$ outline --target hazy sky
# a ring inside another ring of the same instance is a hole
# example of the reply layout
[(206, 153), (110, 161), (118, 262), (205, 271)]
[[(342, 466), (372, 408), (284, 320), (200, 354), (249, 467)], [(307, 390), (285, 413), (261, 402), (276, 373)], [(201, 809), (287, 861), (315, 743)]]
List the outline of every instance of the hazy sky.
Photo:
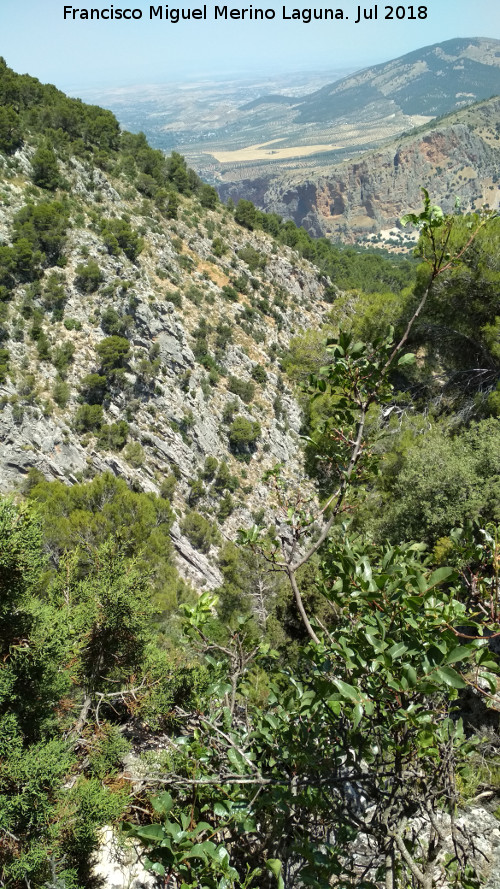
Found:
[[(64, 89), (166, 82), (194, 77), (257, 72), (261, 74), (308, 69), (358, 68), (395, 57), (419, 47), (455, 37), (485, 36), (500, 38), (500, 3), (495, 0), (428, 0), (426, 20), (385, 20), (386, 5), (378, 4), (378, 19), (355, 24), (359, 4), (353, 0), (334, 0), (348, 17), (347, 21), (318, 21), (309, 23), (282, 20), (283, 4), (254, 0), (253, 8), (276, 9), (274, 21), (213, 21), (215, 3), (207, 3), (208, 20), (173, 23), (149, 18), (150, 4), (141, 0), (94, 0), (87, 8), (135, 8), (144, 12), (140, 21), (65, 21), (63, 17), (64, 0), (0, 0), (0, 53), (16, 71), (29, 73)], [(309, 9), (309, 4), (293, 0), (285, 5), (287, 16), (294, 8)], [(203, 4), (195, 0), (183, 9), (196, 8)], [(397, 9), (410, 11), (409, 5)]]

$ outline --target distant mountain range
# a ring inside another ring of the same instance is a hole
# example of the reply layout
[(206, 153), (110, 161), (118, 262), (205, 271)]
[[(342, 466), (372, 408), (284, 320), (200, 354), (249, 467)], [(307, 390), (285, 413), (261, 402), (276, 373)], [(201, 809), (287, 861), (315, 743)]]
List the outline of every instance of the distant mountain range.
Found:
[(457, 38), (419, 49), (391, 61), (370, 67), (323, 87), (305, 98), (295, 99), (278, 95), (265, 96), (246, 105), (242, 110), (251, 111), (263, 105), (275, 103), (293, 105), (296, 113), (295, 122), (301, 124), (321, 124), (345, 117), (350, 118), (366, 114), (383, 116), (389, 108), (398, 109), (406, 115), (438, 116), (500, 92), (500, 40), (480, 38)]
[[(500, 92), (500, 40), (476, 38), (452, 40), (416, 51), (390, 62), (372, 67), (320, 89), (294, 107), (296, 125), (300, 122), (310, 142), (319, 145), (320, 129), (335, 125), (345, 130), (346, 149), (315, 154), (308, 157), (267, 162), (246, 161), (220, 164), (214, 174), (223, 197), (252, 199), (257, 206), (292, 219), (313, 233), (355, 242), (367, 237), (386, 238), (406, 206), (419, 206), (419, 189), (423, 184), (450, 210), (457, 195), (468, 210), (484, 203), (498, 206), (497, 172), (500, 164), (500, 100), (493, 95)], [(387, 134), (387, 124), (392, 107), (392, 128), (400, 131)], [(261, 102), (269, 106), (274, 97), (263, 97)], [(422, 121), (421, 126), (408, 126), (408, 121)]]

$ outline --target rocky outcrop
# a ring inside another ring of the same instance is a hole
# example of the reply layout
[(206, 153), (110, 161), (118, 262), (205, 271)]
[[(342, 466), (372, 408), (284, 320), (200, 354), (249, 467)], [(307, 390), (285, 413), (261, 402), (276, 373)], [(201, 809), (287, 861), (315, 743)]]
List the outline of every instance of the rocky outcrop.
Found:
[(338, 165), (320, 169), (303, 179), (296, 174), (262, 177), (221, 184), (220, 191), (223, 197), (251, 199), (259, 208), (276, 213), (303, 226), (314, 236), (325, 235), (350, 242), (398, 226), (401, 215), (410, 208), (418, 208), (421, 202), (420, 187), (427, 187), (436, 201), (447, 211), (452, 211), (457, 197), (463, 209), (474, 209), (486, 204), (496, 208), (500, 195), (497, 185), (500, 151), (496, 124), (500, 117), (500, 99), (493, 99), (474, 110), (461, 112), (449, 125), (431, 128), (418, 135), (404, 137), (377, 151), (364, 154), (358, 158)]
[[(221, 583), (216, 546), (208, 554), (198, 552), (180, 530), (186, 512), (195, 508), (218, 522), (222, 538), (234, 538), (237, 528), (252, 523), (252, 512), (266, 508), (266, 490), (261, 481), (264, 471), (281, 461), (301, 475), (300, 410), (291, 392), (283, 384), (276, 356), (302, 328), (320, 323), (329, 306), (322, 298), (326, 281), (318, 281), (317, 270), (287, 248), (279, 249), (264, 234), (237, 227), (221, 206), (193, 224), (190, 204), (174, 222), (145, 216), (141, 198), (99, 169), (90, 172), (75, 158), (64, 171), (71, 183), (75, 218), (68, 232), (64, 268), (47, 269), (37, 290), (20, 283), (9, 302), (7, 319), (1, 332), (9, 353), (9, 373), (0, 386), (0, 492), (19, 491), (32, 469), (70, 485), (107, 470), (123, 478), (136, 490), (159, 493), (165, 478), (174, 474), (177, 480), (172, 500), (177, 519), (171, 533), (180, 573), (198, 588), (215, 588)], [(112, 448), (99, 439), (99, 429), (79, 427), (76, 418), (85, 396), (81, 380), (100, 369), (96, 348), (111, 332), (102, 319), (110, 312), (128, 339), (131, 351), (119, 385), (108, 386), (102, 407), (106, 426), (127, 421), (127, 447)], [(98, 189), (100, 214), (105, 218), (126, 214), (134, 228), (143, 231), (145, 246), (136, 263), (107, 251), (95, 220), (94, 190)], [(31, 153), (28, 145), (11, 162), (18, 174), (14, 182), (7, 177), (3, 185), (8, 198), (0, 210), (0, 239), (9, 244), (14, 214), (25, 204)], [(225, 464), (239, 485), (228, 513), (217, 519), (220, 498), (205, 481), (201, 500), (192, 497), (192, 482), (200, 483), (207, 456)], [(239, 415), (260, 428), (258, 442), (243, 455), (234, 453), (228, 436), (232, 415)], [(51, 271), (63, 276), (65, 296), (64, 319), (55, 319), (43, 304), (43, 288)], [(101, 283), (93, 293), (78, 289), (77, 266), (92, 260), (100, 267)], [(199, 325), (206, 325), (210, 354), (217, 352), (217, 369), (210, 380), (206, 366), (195, 355)], [(62, 345), (75, 351), (63, 373), (66, 396), (62, 401), (54, 395), (62, 380), (52, 358)], [(33, 312), (37, 312), (47, 344), (47, 353), (41, 359), (32, 327)], [(230, 377), (254, 386), (256, 396), (246, 401), (230, 390)], [(227, 244), (222, 257), (213, 256), (213, 240), (218, 231)], [(251, 248), (260, 260), (258, 268), (250, 271), (243, 248)], [(257, 364), (265, 371), (258, 384), (251, 381)], [(216, 346), (218, 327), (228, 339)], [(222, 289), (230, 285), (230, 299)]]

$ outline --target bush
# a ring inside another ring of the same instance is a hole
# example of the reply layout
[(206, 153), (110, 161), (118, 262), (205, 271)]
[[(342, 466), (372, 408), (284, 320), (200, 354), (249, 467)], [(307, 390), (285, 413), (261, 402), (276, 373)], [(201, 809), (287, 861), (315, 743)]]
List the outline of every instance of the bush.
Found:
[(98, 374), (93, 373), (85, 376), (81, 382), (81, 391), (84, 396), (87, 403), (91, 405), (102, 404), (105, 395), (107, 378)]
[(186, 516), (181, 526), (182, 533), (187, 537), (194, 547), (204, 553), (208, 553), (211, 546), (219, 542), (219, 534), (214, 524), (198, 513), (194, 512), (190, 512)]
[(224, 495), (220, 502), (218, 511), (217, 512), (217, 516), (218, 520), (222, 523), (230, 516), (234, 509), (234, 502), (231, 494), (227, 491)]
[(31, 160), (33, 182), (40, 187), (49, 190), (55, 190), (60, 183), (60, 175), (57, 160), (54, 151), (49, 145), (37, 149)]
[(212, 480), (218, 467), (218, 462), (216, 458), (212, 456), (207, 456), (205, 460), (204, 467), (202, 473), (203, 479), (208, 480)]
[(237, 290), (233, 286), (229, 285), (224, 285), (222, 289), (222, 293), (225, 299), (231, 302), (237, 302), (239, 299), (239, 295)]
[(232, 450), (238, 453), (243, 453), (251, 448), (255, 443), (261, 434), (261, 428), (259, 423), (247, 419), (242, 416), (237, 416), (231, 425), (229, 432), (229, 440)]
[(182, 293), (178, 290), (171, 292), (166, 292), (164, 296), (166, 302), (170, 302), (178, 308), (182, 308)]
[(209, 209), (214, 209), (218, 202), (218, 194), (215, 188), (207, 184), (202, 184), (199, 190), (199, 199), (202, 206)]
[(134, 441), (128, 443), (125, 448), (123, 453), (126, 460), (129, 464), (135, 468), (141, 467), (144, 463), (145, 457), (144, 450), (139, 442)]
[(53, 396), (54, 400), (58, 406), (62, 409), (66, 407), (70, 397), (71, 391), (70, 387), (63, 379), (58, 379), (54, 385), (53, 392)]
[(44, 266), (62, 263), (62, 251), (65, 243), (69, 217), (67, 207), (58, 201), (43, 201), (37, 205), (31, 204), (26, 205), (15, 215), (13, 225), (13, 242), (14, 258), (18, 274), (24, 280), (29, 280), (36, 276), (38, 265)]
[(129, 427), (126, 421), (122, 420), (109, 425), (103, 425), (100, 430), (98, 438), (98, 447), (108, 450), (121, 450), (124, 446), (127, 440)]
[(454, 435), (447, 434), (446, 430), (438, 426), (417, 437), (409, 445), (403, 436), (398, 447), (391, 452), (382, 467), (383, 495), (386, 505), (379, 520), (381, 537), (393, 540), (425, 540), (432, 543), (438, 538), (446, 536), (451, 528), (478, 517), (484, 525), (489, 521), (498, 522), (500, 518), (500, 479), (498, 455), (500, 451), (500, 433), (498, 419), (491, 418), (478, 423), (473, 423), (466, 429)]
[(247, 404), (251, 402), (255, 393), (255, 385), (250, 381), (244, 381), (236, 377), (231, 375), (228, 379), (227, 387), (228, 391), (240, 397), (243, 402)]
[(19, 116), (11, 105), (0, 106), (0, 150), (8, 154), (12, 153), (21, 146), (23, 142)]
[(95, 260), (89, 260), (88, 264), (79, 264), (76, 269), (75, 285), (82, 293), (91, 293), (96, 291), (103, 280), (103, 275), (99, 266)]
[(101, 428), (103, 421), (103, 410), (101, 405), (95, 404), (88, 404), (84, 403), (76, 411), (73, 423), (75, 431), (82, 432), (94, 431)]
[(7, 348), (0, 348), (0, 384), (5, 383), (8, 374), (10, 354)]
[(53, 272), (49, 276), (45, 284), (43, 295), (43, 304), (47, 310), (52, 311), (53, 320), (62, 320), (64, 309), (67, 299), (67, 295), (63, 285), (66, 282), (63, 275)]
[(262, 385), (266, 384), (267, 378), (267, 374), (263, 366), (258, 364), (255, 364), (252, 369), (251, 375), (253, 380)]
[(249, 245), (240, 249), (237, 254), (239, 258), (243, 260), (251, 271), (252, 272), (265, 267), (267, 260), (265, 256), (251, 246)]
[(164, 499), (168, 501), (172, 500), (177, 482), (176, 476), (172, 473), (165, 478), (162, 482), (160, 488), (160, 496)]
[(257, 214), (256, 209), (253, 203), (244, 199), (240, 199), (237, 204), (235, 209), (234, 218), (237, 223), (251, 231), (255, 227), (257, 220)]
[(120, 316), (114, 308), (108, 307), (103, 313), (101, 319), (101, 326), (104, 332), (111, 336), (116, 336), (125, 338), (125, 336), (130, 324), (134, 321), (130, 315)]
[(74, 344), (67, 340), (55, 349), (52, 355), (52, 363), (62, 376), (63, 375), (72, 361), (74, 356), (75, 348)]
[(194, 506), (205, 494), (205, 488), (201, 479), (192, 479), (189, 483), (190, 490), (188, 497), (188, 502), (190, 506)]
[(103, 375), (108, 376), (112, 376), (114, 371), (125, 366), (130, 354), (130, 346), (128, 341), (124, 338), (119, 336), (113, 335), (102, 340), (96, 347), (96, 352), (100, 360), (100, 364)]
[(239, 481), (237, 476), (231, 474), (226, 462), (222, 461), (220, 465), (212, 487), (213, 491), (218, 494), (222, 494), (226, 491), (234, 492), (239, 486)]
[(110, 254), (116, 255), (122, 250), (129, 259), (134, 262), (143, 249), (144, 244), (143, 240), (136, 231), (132, 229), (128, 221), (123, 219), (109, 219), (104, 221), (102, 225), (101, 232), (104, 242)]

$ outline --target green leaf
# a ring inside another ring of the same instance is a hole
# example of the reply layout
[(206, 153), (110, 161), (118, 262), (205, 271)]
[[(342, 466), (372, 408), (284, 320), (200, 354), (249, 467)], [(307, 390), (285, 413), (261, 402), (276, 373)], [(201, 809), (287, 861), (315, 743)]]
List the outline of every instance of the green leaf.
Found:
[(401, 643), (396, 643), (388, 649), (387, 648), (386, 654), (390, 656), (394, 660), (398, 659), (400, 656), (408, 651), (408, 647), (404, 643), (400, 642)]
[[(490, 693), (495, 694), (497, 690), (497, 676), (493, 674), (486, 671), (481, 671), (480, 678), (484, 680), (488, 683), (489, 687)], [(496, 706), (491, 701), (489, 706)]]
[(470, 657), (473, 652), (471, 646), (465, 645), (459, 645), (453, 649), (449, 655), (445, 658), (445, 664), (452, 664)]
[(278, 889), (285, 889), (283, 879), (281, 875), (282, 865), (281, 861), (278, 859), (268, 859), (266, 862), (266, 868), (271, 871), (278, 881)]
[(440, 584), (451, 577), (454, 573), (453, 569), (449, 567), (442, 567), (434, 571), (428, 579), (426, 585), (427, 590), (429, 590), (436, 586)]
[(160, 814), (168, 814), (171, 809), (173, 805), (173, 799), (171, 795), (166, 790), (160, 794), (152, 798), (151, 801), (152, 806), (155, 811)]
[(237, 773), (241, 773), (245, 771), (245, 761), (241, 754), (233, 748), (229, 748), (227, 755), (229, 760)]
[(444, 683), (455, 689), (461, 689), (467, 687), (465, 682), (458, 672), (455, 671), (452, 667), (446, 666), (441, 666), (434, 671)]
[(144, 863), (146, 867), (149, 871), (158, 875), (161, 877), (165, 877), (165, 867), (161, 863), (157, 862), (151, 862), (147, 858)]
[(414, 668), (411, 664), (405, 663), (401, 665), (403, 674), (407, 681), (410, 687), (415, 687), (417, 683), (417, 674)]
[(353, 709), (353, 729), (357, 729), (364, 714), (363, 706), (358, 702)]
[(406, 353), (400, 357), (397, 363), (397, 366), (402, 366), (414, 364), (416, 360), (415, 353)]
[(224, 802), (218, 801), (213, 806), (213, 810), (214, 814), (220, 817), (227, 817), (230, 813), (230, 808), (228, 804)]
[(352, 686), (338, 679), (333, 680), (334, 685), (338, 688), (339, 692), (346, 698), (357, 703), (359, 700), (359, 691)]
[(195, 844), (189, 851), (184, 854), (184, 859), (198, 858), (203, 861), (204, 865), (208, 863), (207, 856), (204, 849), (202, 847), (203, 844)]
[(211, 825), (206, 822), (200, 821), (193, 830), (190, 834), (191, 837), (196, 837), (204, 831), (211, 831), (212, 829)]
[(134, 834), (140, 839), (152, 842), (160, 842), (164, 837), (164, 830), (162, 826), (158, 824), (152, 824), (150, 825), (141, 826), (135, 829)]

